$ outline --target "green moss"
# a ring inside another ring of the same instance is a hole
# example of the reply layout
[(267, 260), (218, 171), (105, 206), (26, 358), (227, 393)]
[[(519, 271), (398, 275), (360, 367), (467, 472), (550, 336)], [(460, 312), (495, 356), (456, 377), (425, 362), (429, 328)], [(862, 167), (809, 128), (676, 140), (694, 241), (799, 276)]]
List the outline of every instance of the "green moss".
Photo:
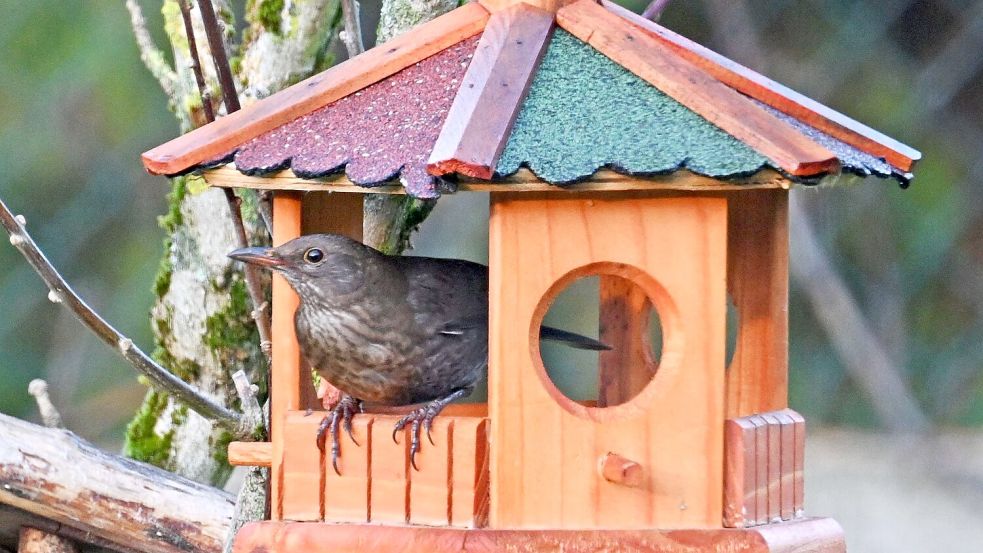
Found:
[(206, 331), (202, 341), (221, 358), (227, 353), (238, 349), (245, 343), (258, 343), (258, 332), (251, 317), (251, 307), (247, 289), (244, 280), (236, 274), (229, 289), (229, 301), (224, 309), (213, 314), (206, 319)]
[(158, 225), (169, 234), (174, 233), (183, 223), (183, 215), (181, 211), (182, 204), (188, 192), (186, 178), (184, 177), (176, 177), (172, 179), (172, 188), (170, 192), (167, 196), (168, 210), (166, 214), (158, 218)]
[(169, 40), (175, 49), (189, 50), (189, 44), (185, 32), (183, 20), (179, 4), (174, 0), (166, 0), (163, 4), (161, 10), (164, 20), (164, 28)]
[(173, 272), (173, 263), (171, 259), (170, 251), (172, 246), (172, 242), (169, 236), (164, 241), (164, 253), (159, 264), (157, 273), (154, 281), (153, 290), (155, 297), (159, 299), (163, 297), (169, 290), (170, 285)]
[(174, 432), (172, 430), (162, 435), (157, 435), (154, 430), (158, 420), (168, 403), (166, 395), (152, 390), (147, 395), (141, 408), (127, 427), (124, 446), (124, 454), (133, 459), (155, 465), (165, 469), (169, 468), (167, 464), (169, 459)]
[(260, 0), (258, 7), (258, 16), (259, 20), (265, 29), (277, 35), (281, 34), (281, 15), (285, 4), (285, 0)]

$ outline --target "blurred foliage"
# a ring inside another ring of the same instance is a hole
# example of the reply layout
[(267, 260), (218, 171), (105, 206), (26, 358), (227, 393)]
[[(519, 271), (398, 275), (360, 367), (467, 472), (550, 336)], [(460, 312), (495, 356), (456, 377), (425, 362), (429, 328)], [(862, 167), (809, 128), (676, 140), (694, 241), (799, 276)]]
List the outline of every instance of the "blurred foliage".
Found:
[[(803, 192), (821, 238), (899, 368), (905, 372), (924, 409), (937, 421), (948, 424), (978, 424), (983, 421), (983, 219), (983, 189), (974, 184), (983, 173), (983, 102), (980, 51), (983, 47), (983, 0), (760, 0), (746, 1), (764, 59), (742, 59), (739, 55), (744, 30), (722, 29), (714, 11), (723, 0), (671, 3), (660, 22), (923, 151), (925, 158), (909, 191), (876, 181), (845, 189)], [(55, 264), (98, 311), (148, 349), (152, 345), (147, 318), (161, 238), (155, 219), (165, 211), (166, 182), (143, 174), (138, 153), (175, 135), (178, 130), (162, 93), (140, 63), (122, 2), (39, 1), (8, 3), (0, 20), (0, 194), (14, 210), (25, 214), (32, 232)], [(0, 411), (34, 420), (35, 413), (25, 389), (30, 378), (45, 377), (71, 429), (105, 444), (119, 443), (121, 424), (135, 411), (143, 392), (131, 370), (59, 308), (47, 302), (42, 284), (12, 248), (0, 246)], [(875, 424), (866, 400), (850, 380), (803, 296), (792, 290), (792, 403), (813, 421), (857, 425)], [(487, 195), (461, 195), (443, 200), (414, 242), (419, 254), (486, 259)], [(163, 44), (158, 1), (141, 0), (151, 30)]]

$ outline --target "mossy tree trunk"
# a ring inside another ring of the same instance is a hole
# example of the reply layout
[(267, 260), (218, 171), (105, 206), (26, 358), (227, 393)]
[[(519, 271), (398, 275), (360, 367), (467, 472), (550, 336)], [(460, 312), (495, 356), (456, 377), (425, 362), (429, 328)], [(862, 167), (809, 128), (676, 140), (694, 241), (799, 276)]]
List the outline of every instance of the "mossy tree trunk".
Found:
[[(157, 298), (151, 314), (157, 345), (155, 355), (162, 364), (219, 401), (231, 406), (237, 400), (230, 376), (238, 368), (245, 368), (253, 382), (263, 383), (266, 364), (250, 314), (252, 310), (241, 271), (225, 255), (236, 247), (228, 206), (222, 191), (205, 188), (198, 178), (173, 178), (168, 213), (160, 219), (166, 233), (164, 258), (154, 288)], [(214, 2), (220, 21), (225, 25), (229, 54), (239, 85), (242, 104), (269, 95), (332, 64), (329, 45), (340, 25), (340, 5), (337, 0), (253, 0), (247, 3), (245, 28), (239, 40), (234, 36), (235, 20), (225, 0)], [(230, 473), (224, 450), (229, 437), (206, 420), (166, 396), (151, 390), (127, 431), (125, 453), (202, 482), (221, 485)], [(179, 7), (175, 0), (164, 0), (162, 10), (176, 68), (170, 102), (183, 132), (205, 123), (200, 97), (192, 74), (188, 46)], [(261, 244), (268, 238), (257, 213), (254, 193), (242, 193), (244, 217), (251, 244)], [(198, 48), (213, 98), (220, 98), (215, 72), (196, 7), (193, 11)]]
[[(437, 202), (413, 199), (408, 196), (373, 194), (366, 197), (363, 230), (365, 243), (373, 246), (388, 254), (399, 254), (408, 246), (410, 234), (429, 214)], [(382, 43), (408, 30), (414, 26), (432, 19), (455, 8), (459, 3), (455, 0), (383, 0), (377, 32), (377, 43)]]

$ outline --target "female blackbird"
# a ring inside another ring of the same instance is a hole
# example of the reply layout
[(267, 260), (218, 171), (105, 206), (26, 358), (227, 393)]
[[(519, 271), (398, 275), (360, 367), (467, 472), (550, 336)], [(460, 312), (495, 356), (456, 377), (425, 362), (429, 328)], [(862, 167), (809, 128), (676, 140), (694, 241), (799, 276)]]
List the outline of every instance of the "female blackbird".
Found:
[[(332, 462), (337, 470), (339, 420), (351, 437), (351, 417), (362, 410), (363, 402), (397, 406), (427, 403), (399, 420), (393, 435), (411, 423), (411, 461), (414, 467), (421, 426), (428, 436), (432, 420), (446, 405), (469, 394), (487, 370), (488, 338), (488, 269), (483, 265), (463, 260), (417, 257), (389, 256), (342, 235), (321, 234), (302, 236), (275, 248), (244, 248), (229, 253), (231, 258), (275, 270), (283, 275), (301, 300), (294, 319), (301, 353), (323, 378), (344, 393), (343, 398), (322, 423), (318, 433), (318, 445), (323, 449), (325, 431), (332, 433)], [(595, 350), (610, 349), (596, 340), (544, 326), (540, 338), (558, 341), (577, 348)]]

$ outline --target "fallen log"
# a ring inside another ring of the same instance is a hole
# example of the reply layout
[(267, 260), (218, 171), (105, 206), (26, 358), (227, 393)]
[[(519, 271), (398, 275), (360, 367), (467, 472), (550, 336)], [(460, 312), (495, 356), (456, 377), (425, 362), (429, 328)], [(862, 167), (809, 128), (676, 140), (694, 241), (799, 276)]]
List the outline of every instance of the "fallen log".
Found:
[(41, 427), (0, 413), (0, 502), (91, 535), (103, 543), (118, 544), (121, 550), (137, 550), (151, 553), (220, 552), (234, 511), (234, 498), (221, 490), (183, 478), (153, 466), (103, 452), (67, 430)]

